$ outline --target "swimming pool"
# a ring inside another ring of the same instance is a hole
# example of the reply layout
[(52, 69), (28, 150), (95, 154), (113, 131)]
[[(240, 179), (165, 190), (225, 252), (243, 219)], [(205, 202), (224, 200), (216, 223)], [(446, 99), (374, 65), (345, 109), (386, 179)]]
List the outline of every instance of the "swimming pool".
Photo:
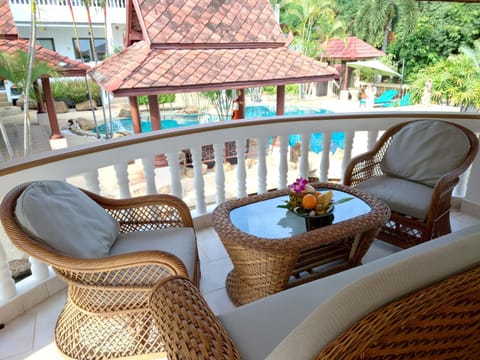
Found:
[[(218, 122), (218, 116), (206, 113), (190, 114), (167, 114), (161, 120), (161, 128), (164, 129), (195, 125), (206, 123)], [(267, 106), (260, 105), (256, 106), (247, 106), (245, 110), (245, 118), (255, 118), (275, 116), (277, 111)], [(133, 133), (133, 127), (131, 117), (127, 117), (112, 121), (112, 132), (128, 132)], [(325, 114), (333, 112), (323, 109), (318, 110), (308, 109), (303, 109), (296, 107), (288, 107), (285, 111), (285, 115)], [(316, 133), (311, 135), (310, 144), (311, 151), (318, 153), (322, 151), (322, 133)], [(344, 148), (344, 133), (333, 133), (330, 152), (335, 152), (337, 148)], [(297, 134), (292, 134), (289, 138), (289, 145), (292, 146), (301, 141), (301, 135)], [(141, 120), (142, 131), (147, 132), (151, 131), (151, 122), (148, 120)], [(97, 127), (101, 134), (105, 134), (106, 126), (103, 124)], [(271, 137), (270, 142), (274, 139)]]

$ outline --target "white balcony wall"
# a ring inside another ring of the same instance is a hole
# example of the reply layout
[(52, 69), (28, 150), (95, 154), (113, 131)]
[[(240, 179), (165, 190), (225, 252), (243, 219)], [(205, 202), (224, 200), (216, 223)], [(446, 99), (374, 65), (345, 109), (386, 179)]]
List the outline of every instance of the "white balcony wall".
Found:
[[(315, 176), (323, 180), (341, 177), (344, 168), (352, 156), (366, 150), (382, 132), (393, 125), (407, 120), (423, 118), (448, 120), (466, 126), (478, 134), (480, 130), (480, 120), (477, 113), (448, 113), (379, 112), (355, 114), (333, 114), (299, 117), (282, 117), (242, 120), (163, 130), (99, 142), (94, 144), (54, 151), (0, 164), (0, 200), (13, 186), (27, 181), (47, 179), (61, 179), (103, 195), (117, 198), (162, 192), (168, 192), (183, 198), (191, 207), (195, 220), (208, 221), (210, 212), (225, 199), (239, 197), (256, 192), (261, 193), (273, 188), (283, 188), (298, 176)], [(2, 228), (0, 230), (0, 323), (6, 322), (47, 297), (60, 286), (45, 264), (32, 262), (34, 275), (16, 284), (10, 279), (7, 265), (8, 255), (14, 250)], [(476, 210), (480, 209), (479, 189), (480, 162), (477, 158), (471, 171), (472, 177), (464, 176), (454, 194), (461, 205), (463, 199)], [(244, 148), (247, 139), (255, 140), (257, 151), (255, 156), (239, 157), (238, 164), (233, 167), (234, 176), (227, 177), (222, 163), (224, 142), (235, 141), (238, 150)], [(331, 135), (336, 132), (344, 133), (345, 145), (343, 151), (333, 154), (325, 152), (313, 163), (306, 144), (311, 133), (323, 133), (323, 148), (330, 148)], [(177, 159), (184, 148), (191, 150), (194, 167), (189, 184), (192, 189), (187, 189), (185, 179), (179, 176), (180, 165)], [(297, 166), (291, 166), (288, 155), (290, 148), (287, 142), (290, 134), (301, 134), (302, 142), (300, 159)], [(201, 164), (201, 146), (213, 144), (216, 167), (208, 172), (203, 172)], [(153, 166), (157, 154), (165, 154), (171, 166), (157, 169)], [(276, 139), (275, 146), (270, 145), (265, 139)], [(27, 295), (35, 290), (35, 296)]]

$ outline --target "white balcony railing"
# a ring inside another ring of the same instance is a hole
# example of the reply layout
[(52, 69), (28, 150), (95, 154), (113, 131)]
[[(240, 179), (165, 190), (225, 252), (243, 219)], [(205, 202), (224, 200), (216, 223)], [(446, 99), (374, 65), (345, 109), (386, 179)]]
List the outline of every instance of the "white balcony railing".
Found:
[[(425, 118), (443, 119), (464, 125), (478, 134), (480, 130), (480, 120), (477, 113), (445, 113), (379, 112), (375, 113), (320, 115), (295, 117), (278, 117), (233, 121), (157, 131), (54, 151), (8, 162), (0, 165), (0, 200), (13, 187), (22, 182), (44, 179), (61, 179), (103, 195), (121, 198), (160, 192), (169, 192), (189, 202), (194, 218), (205, 218), (219, 204), (231, 197), (243, 197), (251, 193), (263, 193), (272, 188), (284, 188), (297, 176), (315, 176), (324, 181), (334, 178), (340, 178), (344, 168), (353, 155), (372, 147), (379, 134), (394, 124), (412, 119)], [(54, 276), (46, 265), (32, 259), (32, 276), (14, 285), (7, 264), (7, 254), (13, 250), (1, 227), (0, 236), (0, 323), (6, 322), (48, 296), (49, 289), (41, 291), (37, 288)], [(223, 163), (224, 155), (224, 142), (235, 141), (237, 150), (237, 163), (231, 171), (219, 165), (207, 172), (202, 171), (202, 145), (213, 144), (216, 165)], [(333, 132), (344, 133), (344, 149), (333, 156), (325, 150), (313, 165), (309, 153), (309, 141), (311, 133), (322, 133), (322, 149), (330, 149)], [(290, 134), (301, 134), (301, 142), (299, 162), (296, 166), (289, 164), (289, 150), (288, 139)], [(469, 181), (469, 176), (464, 176), (454, 192), (456, 196), (462, 198), (465, 193), (479, 193), (471, 190), (480, 188), (480, 182)], [(185, 149), (191, 149), (193, 168), (189, 177), (183, 176), (178, 155)], [(169, 163), (168, 167), (155, 168), (155, 159), (157, 154), (165, 154)], [(251, 151), (256, 148), (254, 161), (244, 155), (248, 138)], [(471, 172), (480, 173), (480, 165), (477, 159)], [(268, 144), (271, 138), (277, 139), (274, 146)], [(27, 295), (36, 288), (35, 297)]]

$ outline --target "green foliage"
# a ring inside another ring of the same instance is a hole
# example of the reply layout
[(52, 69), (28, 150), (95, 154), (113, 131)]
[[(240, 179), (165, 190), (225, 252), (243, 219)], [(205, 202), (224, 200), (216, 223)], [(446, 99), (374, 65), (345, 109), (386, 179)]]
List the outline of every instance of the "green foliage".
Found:
[(397, 61), (405, 58), (405, 75), (407, 79), (422, 69), (448, 57), (453, 54), (458, 54), (458, 50), (461, 45), (472, 46), (475, 39), (479, 38), (480, 34), (480, 4), (440, 3), (422, 2), (420, 9), (421, 13), (414, 32), (407, 35), (399, 33), (396, 41), (388, 47), (388, 53), (393, 55)]
[(418, 2), (415, 0), (365, 0), (359, 8), (356, 16), (354, 30), (355, 28), (355, 35), (372, 45), (377, 47), (381, 47), (385, 50), (391, 38), (391, 32), (395, 33), (401, 29), (404, 34), (410, 34), (415, 28), (416, 21), (418, 16)]
[[(171, 103), (175, 102), (176, 96), (175, 94), (162, 94), (158, 95), (158, 103), (161, 104)], [(148, 96), (144, 95), (142, 96), (138, 96), (137, 99), (139, 105), (141, 105), (148, 106), (149, 104), (148, 100)]]
[[(19, 88), (23, 90), (25, 89), (27, 78), (27, 72), (29, 60), (29, 55), (20, 49), (13, 54), (9, 54), (5, 52), (0, 52), (0, 78), (9, 80)], [(30, 98), (37, 100), (35, 97), (35, 92), (32, 84), (43, 76), (56, 77), (58, 75), (54, 68), (46, 62), (39, 61), (35, 59), (33, 64), (30, 88)]]
[(411, 94), (413, 102), (420, 102), (423, 95), (423, 91), (425, 83), (428, 79), (432, 80), (432, 103), (444, 104), (459, 107), (463, 110), (473, 107), (480, 110), (480, 76), (473, 58), (463, 54), (460, 55), (452, 55), (447, 59), (439, 61), (435, 64), (422, 69), (416, 76), (411, 85)]
[(275, 86), (265, 86), (261, 89), (263, 89), (263, 93), (268, 95), (272, 95), (276, 94), (277, 87)]
[(285, 92), (288, 94), (293, 94), (298, 95), (299, 93), (299, 85), (297, 84), (287, 84), (285, 87)]
[(175, 94), (160, 94), (158, 97), (159, 101), (159, 105), (160, 104), (172, 103), (175, 102), (176, 96)]
[[(52, 85), (52, 93), (55, 101), (64, 101), (68, 106), (72, 107), (76, 104), (88, 100), (88, 91), (86, 85), (85, 80), (75, 79), (63, 79), (60, 81), (55, 81)], [(91, 80), (88, 80), (92, 98), (98, 103), (101, 104), (101, 92), (100, 88), (96, 83)]]

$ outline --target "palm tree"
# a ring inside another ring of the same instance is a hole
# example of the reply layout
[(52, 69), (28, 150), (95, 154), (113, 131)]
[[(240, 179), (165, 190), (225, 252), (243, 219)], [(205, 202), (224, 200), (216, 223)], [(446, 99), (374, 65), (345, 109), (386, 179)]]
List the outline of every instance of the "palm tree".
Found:
[[(337, 20), (335, 12), (335, 2), (332, 0), (301, 0), (297, 1), (286, 2), (282, 9), (281, 16), (281, 21), (288, 31), (292, 32), (294, 36), (294, 40), (293, 45), (305, 55), (314, 58), (321, 57), (320, 51), (332, 36), (337, 36), (343, 38), (345, 35), (343, 23)], [(304, 86), (300, 86), (300, 97), (302, 98), (305, 91)], [(309, 86), (306, 83), (305, 87)]]
[(25, 86), (23, 90), (24, 92), (24, 99), (26, 103), (24, 105), (24, 156), (30, 155), (29, 154), (31, 147), (30, 115), (29, 111), (30, 89), (30, 85), (32, 82), (32, 75), (34, 64), (35, 55), (36, 37), (36, 33), (37, 21), (36, 23), (37, 7), (36, 0), (30, 0), (31, 8), (31, 25), (30, 29), (29, 50), (29, 54), (28, 69), (27, 67)]
[(371, 44), (376, 46), (382, 44), (381, 50), (385, 52), (393, 34), (394, 25), (403, 27), (406, 34), (414, 30), (419, 11), (417, 0), (365, 0), (362, 6), (360, 7), (356, 17), (355, 26), (356, 35)]

